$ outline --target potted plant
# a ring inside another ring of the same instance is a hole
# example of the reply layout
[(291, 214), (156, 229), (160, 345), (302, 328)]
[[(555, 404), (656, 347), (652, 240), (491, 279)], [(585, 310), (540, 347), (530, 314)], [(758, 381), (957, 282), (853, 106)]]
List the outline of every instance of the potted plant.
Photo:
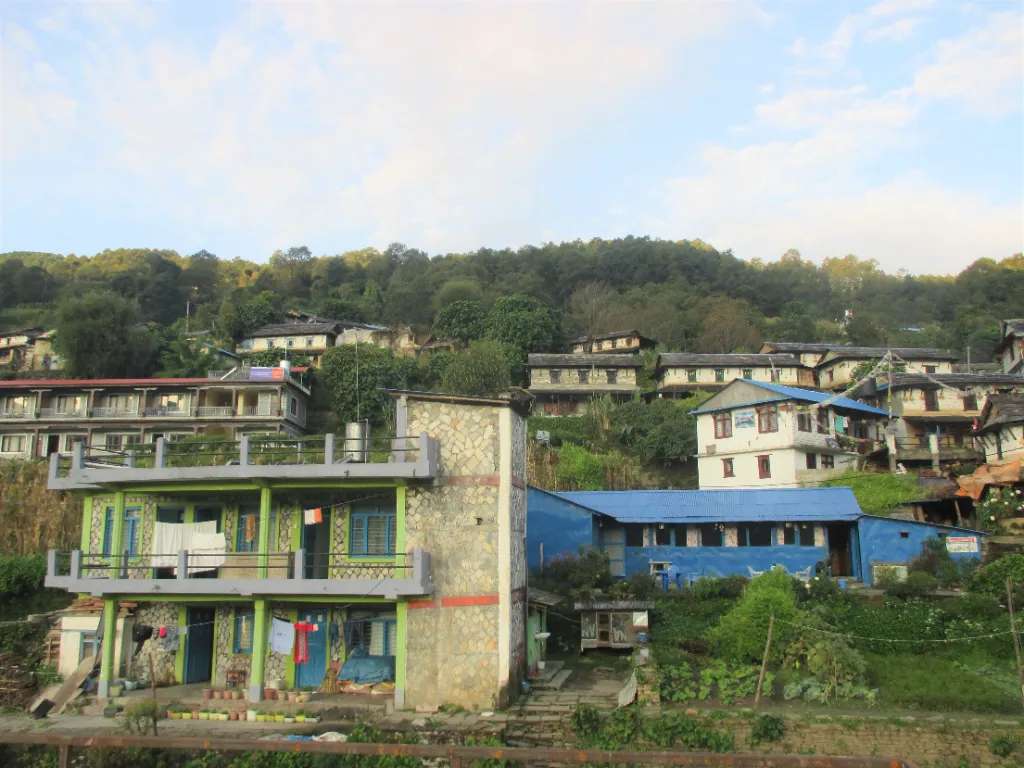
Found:
[(258, 712), (254, 709), (250, 708), (246, 710), (246, 721), (251, 722), (256, 722)]
[(304, 710), (299, 710), (295, 715), (295, 722), (302, 723), (306, 721), (306, 716)]
[(209, 716), (210, 714), (207, 710), (203, 710), (198, 713), (198, 719), (201, 720), (209, 720)]
[(203, 688), (202, 691), (202, 696), (204, 701), (209, 701), (212, 696), (212, 688)]
[(193, 709), (190, 714), (190, 718), (188, 719), (196, 720), (200, 719), (199, 716), (199, 710), (197, 709)]
[(256, 716), (256, 721), (259, 722), (266, 722), (267, 720), (267, 715), (264, 713), (257, 713)]
[(281, 712), (277, 712), (279, 713), (275, 713), (274, 718), (275, 722), (283, 723), (285, 718), (285, 713)]
[(264, 689), (264, 699), (270, 701), (277, 700), (277, 690), (269, 687)]

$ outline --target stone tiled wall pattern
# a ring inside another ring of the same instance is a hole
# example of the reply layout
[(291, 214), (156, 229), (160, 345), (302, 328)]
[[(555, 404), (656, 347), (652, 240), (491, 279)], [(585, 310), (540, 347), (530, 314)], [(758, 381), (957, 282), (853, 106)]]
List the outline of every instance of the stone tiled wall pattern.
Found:
[[(132, 662), (133, 668), (140, 679), (149, 682), (149, 658), (153, 659), (154, 676), (158, 685), (169, 685), (175, 683), (175, 652), (160, 649), (154, 637), (145, 642), (139, 653)], [(170, 603), (150, 603), (139, 607), (136, 613), (136, 624), (147, 625), (154, 627), (154, 632), (161, 626), (178, 626), (178, 606)], [(183, 639), (179, 637), (179, 648)]]

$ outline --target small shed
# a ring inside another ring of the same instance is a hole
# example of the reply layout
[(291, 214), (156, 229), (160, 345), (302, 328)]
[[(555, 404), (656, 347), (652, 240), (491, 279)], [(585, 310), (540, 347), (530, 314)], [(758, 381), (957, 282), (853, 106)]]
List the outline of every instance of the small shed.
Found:
[(613, 600), (609, 601), (590, 601), (576, 602), (573, 607), (580, 613), (581, 627), (581, 651), (596, 648), (605, 648), (628, 649), (645, 642), (649, 634), (649, 612), (655, 606), (651, 602), (635, 600)]

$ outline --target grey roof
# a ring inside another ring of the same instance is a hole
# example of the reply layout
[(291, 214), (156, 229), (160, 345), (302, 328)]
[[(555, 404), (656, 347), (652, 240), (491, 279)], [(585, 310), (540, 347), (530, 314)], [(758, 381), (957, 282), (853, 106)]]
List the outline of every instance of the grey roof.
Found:
[(901, 358), (939, 360), (958, 360), (959, 356), (952, 351), (935, 348), (848, 346), (831, 348), (829, 354), (822, 364), (832, 360), (845, 359), (859, 359), (864, 358), (871, 359), (880, 358), (890, 351)]
[(255, 338), (293, 335), (316, 334), (338, 334), (340, 325), (337, 321), (318, 321), (312, 322), (295, 321), (282, 323), (269, 324), (257, 329), (248, 335)]
[(988, 397), (984, 406), (981, 416), (981, 426), (978, 432), (983, 432), (1004, 425), (1024, 423), (1024, 394), (993, 394)]
[(578, 336), (570, 340), (571, 343), (585, 342), (591, 340), (595, 340), (636, 336), (643, 340), (654, 341), (649, 337), (645, 336), (634, 329), (626, 330), (602, 333), (597, 333), (590, 335), (584, 335)]
[[(1016, 385), (1024, 388), (1024, 376), (1002, 373), (961, 373), (939, 374), (894, 373), (891, 378), (891, 388), (896, 389), (915, 387), (938, 387), (942, 384), (955, 387), (969, 387), (973, 385)], [(890, 382), (882, 381), (877, 384), (878, 391), (886, 391), (890, 386)]]
[(536, 353), (528, 355), (528, 367), (573, 367), (578, 368), (597, 367), (641, 368), (643, 363), (634, 356), (626, 356), (619, 354), (559, 354)]
[(739, 353), (663, 353), (658, 355), (656, 368), (672, 366), (759, 366), (806, 367), (792, 354), (784, 353), (767, 354), (763, 353), (747, 354)]
[(767, 349), (777, 352), (799, 353), (806, 352), (826, 353), (831, 350), (844, 347), (849, 345), (842, 343), (818, 342), (785, 342), (765, 341), (762, 345), (762, 350)]

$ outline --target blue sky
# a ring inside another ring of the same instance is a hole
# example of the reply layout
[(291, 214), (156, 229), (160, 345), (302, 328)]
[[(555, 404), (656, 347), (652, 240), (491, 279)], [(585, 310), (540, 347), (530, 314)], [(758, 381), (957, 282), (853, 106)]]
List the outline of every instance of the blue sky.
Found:
[(2, 5), (0, 249), (91, 253), (110, 247), (163, 247), (264, 261), (274, 249), (305, 243), (318, 255), (399, 242), (434, 253), (630, 234), (706, 241), (746, 259), (773, 260), (792, 247), (816, 261), (849, 253), (876, 260), (889, 271), (952, 273), (981, 257), (1004, 258), (1024, 244), (1024, 55), (1021, 2), (950, 3), (924, 0), (744, 2), (495, 4), (291, 2), (51, 3), (14, 1)]

